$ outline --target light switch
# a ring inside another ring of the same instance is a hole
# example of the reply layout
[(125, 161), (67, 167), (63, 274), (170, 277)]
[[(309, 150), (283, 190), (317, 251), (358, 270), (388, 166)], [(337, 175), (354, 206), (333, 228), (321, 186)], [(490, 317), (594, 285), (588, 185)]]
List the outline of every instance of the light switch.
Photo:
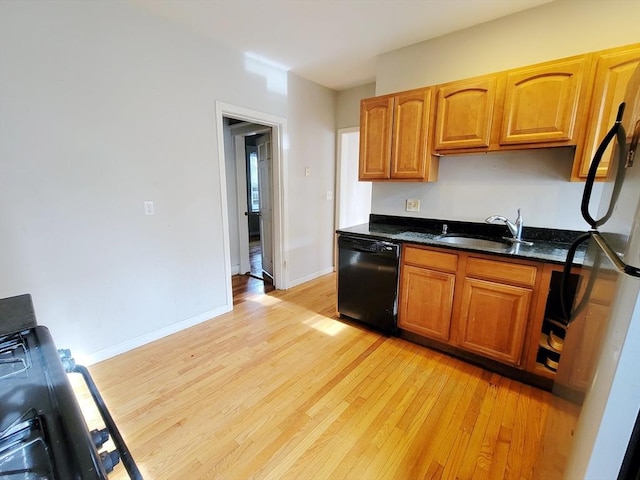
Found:
[(333, 191), (329, 190), (327, 190), (326, 195), (326, 199), (329, 200), (333, 200)]

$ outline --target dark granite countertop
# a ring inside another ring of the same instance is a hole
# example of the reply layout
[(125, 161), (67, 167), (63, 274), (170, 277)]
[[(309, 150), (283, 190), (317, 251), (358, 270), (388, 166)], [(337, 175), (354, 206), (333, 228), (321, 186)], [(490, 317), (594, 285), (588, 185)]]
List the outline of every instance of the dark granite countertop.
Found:
[[(522, 236), (523, 240), (533, 242), (532, 246), (522, 244), (506, 245), (498, 248), (448, 244), (435, 239), (443, 233), (443, 223), (447, 225), (447, 234), (472, 235), (487, 239), (499, 240), (504, 236), (511, 236), (505, 225), (454, 221), (438, 219), (428, 219), (371, 214), (369, 223), (336, 230), (340, 233), (401, 243), (411, 243), (458, 250), (479, 252), (506, 257), (560, 264), (564, 264), (571, 242), (584, 232), (524, 226)], [(574, 265), (581, 265), (584, 259), (585, 249), (584, 244), (575, 254)]]

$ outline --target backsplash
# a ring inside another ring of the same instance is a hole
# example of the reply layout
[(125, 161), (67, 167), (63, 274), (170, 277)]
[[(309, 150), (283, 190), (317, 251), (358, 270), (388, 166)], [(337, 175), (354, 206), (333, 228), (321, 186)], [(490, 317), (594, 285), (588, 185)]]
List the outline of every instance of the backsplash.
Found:
[[(585, 230), (589, 227), (579, 214), (584, 182), (568, 182), (574, 149), (565, 147), (535, 150), (441, 157), (438, 180), (434, 183), (373, 183), (372, 196), (372, 214), (480, 222), (490, 215), (497, 214), (503, 215), (514, 221), (517, 215), (517, 208), (521, 208), (525, 226), (531, 226), (575, 230)], [(406, 199), (420, 199), (420, 212), (405, 212)], [(594, 198), (598, 198), (602, 190), (601, 184), (594, 186)]]

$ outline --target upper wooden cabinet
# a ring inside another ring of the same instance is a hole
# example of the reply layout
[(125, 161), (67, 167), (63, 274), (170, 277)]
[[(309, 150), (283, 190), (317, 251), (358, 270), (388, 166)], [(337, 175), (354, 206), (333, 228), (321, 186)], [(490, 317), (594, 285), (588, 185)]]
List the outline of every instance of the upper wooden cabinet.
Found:
[(464, 148), (488, 148), (490, 144), (493, 116), (497, 85), (497, 75), (490, 75), (462, 81), (453, 82), (437, 86), (437, 109), (434, 140), (434, 149), (438, 151), (463, 149)]
[[(437, 157), (442, 155), (558, 147), (576, 147), (571, 180), (583, 181), (587, 175), (592, 158), (600, 142), (612, 124), (634, 69), (640, 65), (640, 43), (627, 46), (596, 52), (415, 90), (361, 100), (360, 179), (367, 181), (435, 181), (437, 177)], [(607, 175), (609, 150), (597, 174), (601, 179)], [(624, 118), (636, 118), (640, 112), (631, 112)], [(632, 131), (631, 125), (625, 125), (627, 131)]]
[(371, 98), (362, 100), (360, 114), (360, 149), (359, 180), (370, 181), (386, 180), (391, 181), (435, 181), (437, 173), (437, 158), (432, 160), (427, 143), (429, 138), (433, 87), (404, 92), (397, 94)]
[[(640, 63), (640, 43), (629, 46), (603, 51), (596, 54), (595, 63), (595, 74), (590, 106), (588, 112), (587, 134), (584, 142), (577, 148), (572, 175), (573, 180), (582, 180), (586, 179), (593, 157), (600, 143), (610, 128), (614, 124), (619, 105), (624, 99), (628, 83), (631, 76)], [(611, 145), (605, 153), (597, 171), (597, 178), (606, 178), (612, 151)], [(633, 118), (637, 118), (640, 112), (636, 112), (630, 116), (628, 111), (625, 119), (629, 121)], [(633, 130), (631, 124), (624, 124), (627, 133)]]
[(359, 169), (359, 180), (365, 180), (386, 179), (390, 178), (391, 137), (393, 126), (393, 115), (394, 97), (390, 96), (362, 99), (360, 111), (360, 146)]
[(579, 141), (581, 112), (585, 109), (590, 56), (586, 55), (517, 69), (441, 85), (437, 89), (437, 113), (435, 121), (434, 150), (440, 154), (534, 148), (553, 146), (576, 145)]
[(542, 64), (537, 66), (513, 70), (507, 73), (500, 139), (500, 145), (529, 144), (559, 142), (576, 143), (578, 110), (586, 89), (585, 80), (588, 76), (588, 56), (581, 56), (566, 60)]

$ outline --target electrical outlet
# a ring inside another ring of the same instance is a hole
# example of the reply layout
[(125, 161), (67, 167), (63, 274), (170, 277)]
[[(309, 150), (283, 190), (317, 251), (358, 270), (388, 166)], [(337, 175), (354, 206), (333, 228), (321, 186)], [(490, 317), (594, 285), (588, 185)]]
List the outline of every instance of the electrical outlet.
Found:
[(327, 190), (326, 193), (326, 199), (329, 200), (333, 200), (333, 191), (329, 190)]
[(311, 171), (310, 167), (305, 167), (305, 177), (309, 177), (311, 175)]
[(416, 199), (407, 199), (406, 202), (406, 211), (409, 212), (419, 212), (420, 208), (420, 200)]
[(154, 215), (154, 206), (153, 201), (144, 201), (144, 209), (145, 215)]

